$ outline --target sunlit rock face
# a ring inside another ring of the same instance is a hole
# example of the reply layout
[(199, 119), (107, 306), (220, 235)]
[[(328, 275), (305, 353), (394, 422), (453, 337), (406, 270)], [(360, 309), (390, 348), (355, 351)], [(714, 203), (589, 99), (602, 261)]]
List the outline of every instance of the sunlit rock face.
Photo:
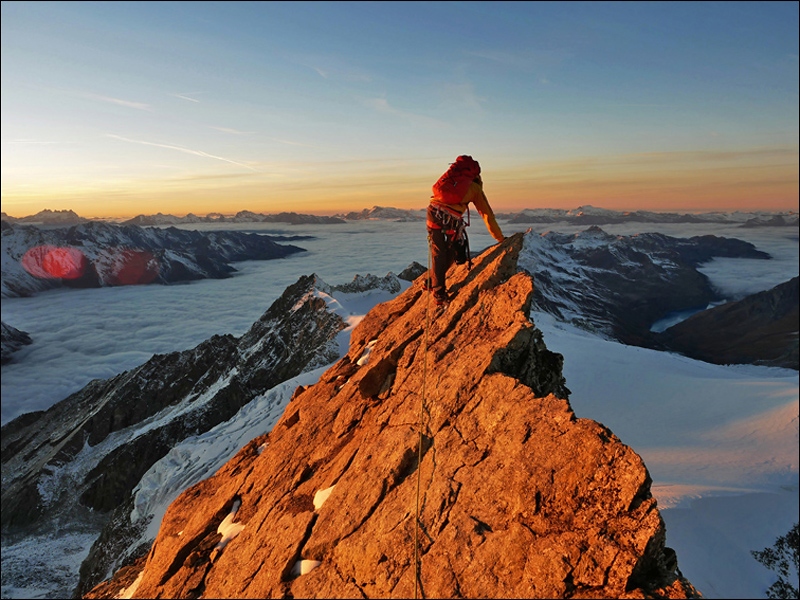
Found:
[(529, 319), (534, 280), (517, 266), (524, 235), (518, 234), (484, 252), (469, 271), (466, 266), (451, 268), (448, 281), (456, 297), (447, 308), (435, 308), (423, 287), (423, 277), (395, 299), (375, 307), (353, 332), (349, 353), (332, 366), (315, 385), (299, 390), (272, 431), (251, 441), (215, 475), (187, 489), (169, 508), (148, 556), (91, 591), (86, 597), (112, 597), (124, 592), (139, 597), (543, 597), (690, 597), (696, 592), (678, 573), (675, 553), (664, 547), (665, 529), (650, 488), (650, 476), (640, 457), (600, 423), (575, 417), (561, 371), (563, 357), (546, 349), (541, 333)]
[(81, 574), (87, 580), (101, 581), (127, 548), (134, 543), (147, 521), (131, 524), (132, 491), (145, 473), (182, 440), (201, 434), (233, 417), (242, 407), (266, 391), (304, 371), (330, 364), (340, 356), (337, 334), (348, 325), (331, 309), (316, 286), (328, 287), (313, 275), (299, 277), (243, 336), (216, 335), (190, 350), (155, 355), (141, 366), (106, 380), (96, 380), (46, 411), (25, 414), (2, 427), (2, 535), (20, 537), (37, 532), (102, 532)]

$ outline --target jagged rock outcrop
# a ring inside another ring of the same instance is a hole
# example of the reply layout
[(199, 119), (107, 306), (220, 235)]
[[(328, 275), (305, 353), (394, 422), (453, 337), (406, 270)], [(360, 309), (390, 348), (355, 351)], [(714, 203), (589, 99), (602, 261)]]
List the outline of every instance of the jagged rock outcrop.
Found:
[(233, 417), (239, 409), (264, 392), (302, 372), (330, 364), (341, 355), (336, 335), (347, 326), (340, 315), (331, 310), (316, 286), (328, 287), (314, 275), (304, 276), (286, 290), (242, 337), (214, 336), (191, 350), (153, 356), (146, 364), (106, 380), (97, 380), (44, 412), (25, 414), (2, 427), (2, 532), (4, 540), (42, 532), (57, 526), (62, 536), (71, 531), (99, 533), (108, 522), (114, 522), (114, 531), (104, 533), (92, 553), (84, 578), (100, 582), (116, 562), (127, 557), (119, 555), (148, 523), (146, 518), (131, 524), (132, 491), (144, 474), (182, 440), (200, 434)]
[(32, 339), (28, 333), (20, 330), (8, 325), (4, 322), (0, 322), (1, 329), (0, 332), (0, 345), (1, 349), (0, 360), (0, 364), (6, 364), (12, 360), (14, 353), (24, 346), (32, 343)]
[(796, 277), (771, 289), (751, 295), (739, 301), (725, 304), (700, 312), (654, 336), (658, 343), (663, 344), (662, 349), (676, 351), (693, 358), (717, 364), (757, 364), (795, 369), (799, 369), (798, 334), (800, 327), (800, 278)]
[(201, 232), (175, 229), (144, 228), (133, 225), (121, 226), (98, 222), (88, 222), (68, 228), (47, 229), (2, 221), (2, 297), (28, 296), (40, 291), (60, 286), (93, 287), (152, 283), (169, 283), (210, 278), (227, 278), (235, 270), (229, 263), (246, 260), (264, 260), (282, 258), (305, 250), (295, 246), (278, 244), (268, 236), (249, 233), (224, 231)]
[(464, 265), (449, 271), (454, 301), (444, 309), (435, 309), (419, 280), (395, 299), (373, 308), (352, 333), (350, 350), (312, 386), (299, 389), (272, 432), (254, 439), (213, 476), (187, 489), (168, 509), (147, 559), (126, 568), (85, 597), (111, 597), (126, 590), (136, 597), (413, 597), (418, 586), (420, 597), (688, 597), (695, 592), (678, 574), (675, 554), (664, 547), (665, 528), (650, 490), (650, 476), (640, 457), (600, 423), (575, 417), (561, 371), (562, 357), (546, 349), (541, 333), (529, 319), (533, 290), (533, 278), (516, 267), (524, 236), (518, 234), (483, 252), (470, 272)]
[(341, 284), (329, 287), (331, 293), (337, 292), (341, 292), (349, 294), (360, 293), (370, 290), (383, 290), (395, 294), (401, 290), (401, 285), (398, 277), (391, 272), (383, 277), (378, 277), (370, 274), (363, 276), (359, 274), (355, 275), (352, 281), (346, 284)]
[(427, 268), (423, 265), (416, 261), (413, 261), (409, 266), (398, 274), (398, 278), (408, 281), (414, 281), (418, 277), (427, 271)]
[(35, 214), (19, 218), (14, 218), (2, 213), (2, 220), (24, 224), (35, 224), (45, 226), (49, 226), (62, 227), (87, 222), (88, 219), (78, 216), (73, 210), (55, 210), (45, 209)]

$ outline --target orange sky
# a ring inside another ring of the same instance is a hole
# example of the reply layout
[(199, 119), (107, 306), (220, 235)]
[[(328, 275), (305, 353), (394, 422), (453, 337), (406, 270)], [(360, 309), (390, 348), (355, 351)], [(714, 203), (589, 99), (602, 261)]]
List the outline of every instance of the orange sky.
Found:
[[(587, 158), (517, 165), (508, 159), (498, 165), (484, 160), (484, 188), (495, 211), (512, 211), (527, 208), (575, 208), (585, 204), (616, 210), (648, 210), (664, 212), (753, 211), (798, 211), (798, 152), (796, 148), (762, 148), (739, 152), (675, 152)], [(336, 214), (378, 205), (413, 209), (425, 207), (436, 173), (430, 165), (399, 161), (377, 164), (330, 163), (302, 166), (275, 165), (271, 170), (209, 174), (138, 181), (106, 181), (87, 186), (67, 181), (59, 191), (32, 190), (4, 185), (2, 200), (3, 211), (15, 218), (30, 215), (44, 209), (59, 210), (71, 209), (83, 217), (128, 217), (159, 212), (181, 216), (191, 212), (201, 216), (215, 211), (229, 215), (244, 209), (266, 214), (287, 211), (321, 214)]]

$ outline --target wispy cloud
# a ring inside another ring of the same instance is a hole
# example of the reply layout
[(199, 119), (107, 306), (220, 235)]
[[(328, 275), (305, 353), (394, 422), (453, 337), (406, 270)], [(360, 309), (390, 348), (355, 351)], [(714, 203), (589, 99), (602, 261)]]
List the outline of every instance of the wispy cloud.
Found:
[(131, 139), (113, 134), (107, 134), (107, 137), (130, 143), (138, 144), (169, 149), (184, 153), (225, 162), (249, 169), (253, 171), (258, 171), (258, 170), (246, 164), (222, 157), (210, 154), (203, 151), (186, 148), (179, 146)]
[[(191, 102), (196, 103), (200, 103), (200, 100), (189, 96), (188, 94), (178, 93), (173, 93), (175, 94), (170, 94), (171, 96)], [(194, 92), (190, 95), (198, 95), (203, 92)]]
[(299, 147), (312, 148), (319, 148), (320, 146), (288, 140), (277, 138), (269, 138), (270, 140), (281, 144)]
[(314, 71), (322, 78), (330, 80), (342, 81), (350, 83), (366, 83), (372, 81), (373, 77), (365, 70), (348, 62), (333, 56), (299, 56), (294, 59), (297, 63)]
[(128, 108), (147, 111), (151, 110), (150, 105), (145, 103), (137, 102), (95, 94), (85, 94), (85, 97), (100, 101), (114, 104)]
[(468, 56), (483, 59), (501, 66), (526, 72), (539, 72), (559, 66), (571, 57), (573, 53), (566, 51), (542, 50), (533, 50), (522, 52), (511, 52), (500, 50), (487, 49), (483, 50), (468, 51)]

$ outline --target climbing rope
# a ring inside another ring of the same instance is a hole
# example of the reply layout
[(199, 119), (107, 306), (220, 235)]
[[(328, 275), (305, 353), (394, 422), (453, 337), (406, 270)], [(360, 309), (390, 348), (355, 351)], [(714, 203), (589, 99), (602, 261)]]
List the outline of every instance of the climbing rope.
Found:
[[(418, 591), (420, 580), (419, 538), (420, 520), (420, 498), (421, 476), (421, 466), (423, 451), (423, 424), (426, 390), (427, 368), (428, 336), (430, 325), (430, 290), (427, 290), (425, 328), (423, 350), (423, 375), (418, 424), (419, 433), (418, 446), (418, 456), (414, 532), (414, 556), (415, 574), (414, 599), (418, 599)], [(431, 239), (429, 234), (428, 239), (428, 270), (426, 276), (428, 280), (428, 288), (432, 287), (431, 276), (432, 255), (431, 244)]]

